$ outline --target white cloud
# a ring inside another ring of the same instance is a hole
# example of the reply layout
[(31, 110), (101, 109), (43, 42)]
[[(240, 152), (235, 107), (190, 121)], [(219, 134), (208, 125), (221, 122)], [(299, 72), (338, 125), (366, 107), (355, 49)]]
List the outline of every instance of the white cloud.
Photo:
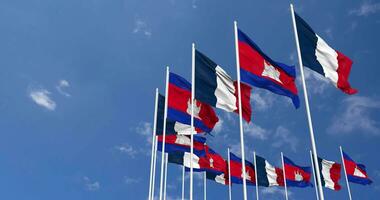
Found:
[(342, 105), (343, 103), (343, 108), (333, 119), (332, 123), (328, 129), (328, 132), (332, 134), (346, 134), (351, 132), (356, 131), (361, 134), (365, 133), (375, 135), (380, 135), (380, 128), (379, 122), (375, 120), (371, 117), (371, 113), (376, 110), (380, 110), (380, 101), (367, 97), (359, 96), (351, 96), (343, 100)]
[(64, 89), (70, 87), (70, 85), (68, 81), (66, 80), (60, 80), (57, 86), (56, 87), (57, 91), (62, 95), (68, 97), (72, 96), (68, 93), (64, 91)]
[(251, 95), (251, 102), (253, 102), (253, 106), (252, 106), (254, 110), (262, 111), (266, 110), (271, 107), (272, 107), (275, 101), (275, 94), (272, 93), (272, 95), (269, 91), (261, 90), (255, 90)]
[(30, 98), (38, 105), (43, 107), (51, 111), (54, 111), (56, 108), (56, 103), (49, 97), (50, 93), (48, 90), (44, 89), (31, 89), (29, 93)]
[(332, 39), (333, 37), (333, 35), (332, 28), (330, 27), (324, 30), (324, 31), (328, 38)]
[(196, 9), (198, 7), (197, 4), (197, 0), (192, 0), (192, 8)]
[(119, 151), (120, 153), (127, 154), (129, 157), (134, 158), (135, 158), (135, 156), (138, 152), (138, 151), (134, 149), (131, 145), (127, 144), (122, 144), (124, 145), (116, 146), (115, 145), (115, 149)]
[(139, 134), (145, 137), (148, 142), (148, 144), (151, 144), (152, 142), (152, 136), (153, 132), (152, 128), (152, 124), (148, 122), (142, 122), (136, 127), (135, 131)]
[(140, 33), (149, 38), (150, 37), (152, 36), (152, 32), (151, 31), (148, 27), (147, 23), (141, 19), (136, 19), (135, 21), (135, 25), (133, 31), (131, 31), (135, 34), (136, 34)]
[[(329, 80), (316, 72), (313, 71), (306, 67), (304, 67), (304, 71), (305, 79), (307, 80), (306, 83), (308, 91), (314, 94), (324, 94), (327, 88), (332, 86), (332, 85)], [(301, 78), (297, 78), (301, 86), (302, 85), (301, 80)]]
[(141, 178), (135, 178), (129, 177), (125, 177), (124, 180), (125, 183), (128, 184), (136, 184), (141, 182)]
[(92, 181), (89, 177), (85, 176), (84, 178), (83, 176), (83, 180), (85, 185), (85, 189), (89, 191), (96, 191), (100, 189), (100, 183), (97, 181)]
[(351, 14), (359, 16), (367, 16), (371, 14), (374, 14), (380, 11), (380, 3), (373, 3), (370, 1), (363, 1), (360, 6), (359, 8), (355, 9), (349, 11), (349, 14)]
[[(280, 187), (265, 187), (267, 188), (263, 188), (260, 190), (263, 195), (273, 195), (277, 194), (283, 196), (285, 195), (285, 191), (283, 187), (279, 188)], [(292, 194), (288, 189), (288, 197), (292, 195)]]
[(262, 140), (266, 140), (268, 137), (270, 133), (269, 131), (253, 123), (248, 123), (250, 124), (245, 123), (243, 129), (244, 127), (244, 133), (254, 138)]
[(219, 134), (222, 130), (224, 121), (223, 119), (219, 118), (219, 120), (215, 126), (213, 130), (213, 131), (215, 134)]
[(290, 131), (286, 128), (282, 126), (278, 126), (276, 130), (273, 139), (275, 142), (272, 143), (272, 146), (278, 148), (285, 146), (290, 147), (292, 151), (296, 152), (295, 151), (299, 141), (296, 136), (292, 135)]

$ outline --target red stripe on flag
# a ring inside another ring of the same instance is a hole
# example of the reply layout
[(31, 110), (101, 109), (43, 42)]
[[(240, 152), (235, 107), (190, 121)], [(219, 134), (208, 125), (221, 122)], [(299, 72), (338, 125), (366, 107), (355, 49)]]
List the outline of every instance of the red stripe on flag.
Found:
[(330, 171), (330, 177), (334, 183), (334, 189), (336, 190), (340, 190), (341, 188), (340, 184), (339, 186), (339, 182), (341, 175), (341, 165), (337, 163), (334, 163), (331, 168)]
[(357, 90), (351, 87), (349, 82), (348, 81), (349, 76), (351, 69), (352, 63), (353, 63), (350, 58), (349, 58), (340, 52), (338, 51), (336, 51), (338, 55), (337, 57), (338, 63), (338, 70), (337, 68), (338, 78), (337, 87), (343, 91), (344, 92), (351, 95), (357, 93)]

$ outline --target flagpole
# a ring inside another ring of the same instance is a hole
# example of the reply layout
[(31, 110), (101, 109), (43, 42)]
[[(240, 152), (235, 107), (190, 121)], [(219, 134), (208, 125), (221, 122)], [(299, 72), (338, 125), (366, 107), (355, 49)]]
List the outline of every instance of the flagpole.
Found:
[(240, 135), (241, 151), (242, 161), (242, 165), (243, 185), (243, 194), (244, 200), (247, 200), (247, 194), (246, 175), (245, 157), (244, 140), (243, 126), (242, 115), (242, 104), (241, 95), (240, 76), (240, 63), (239, 58), (238, 39), (238, 34), (237, 23), (238, 22), (234, 21), (234, 25), (235, 43), (236, 63), (237, 75), (238, 91), (239, 111), (239, 119)]
[(193, 200), (193, 144), (194, 136), (193, 138), (194, 130), (194, 106), (195, 88), (195, 45), (196, 44), (192, 43), (192, 78), (191, 97), (191, 139), (191, 143), (190, 162), (190, 200)]
[[(294, 11), (293, 4), (290, 4), (292, 19), (294, 32), (296, 43), (298, 57), (302, 83), (303, 86), (305, 103), (308, 122), (312, 147), (313, 154), (314, 156), (313, 158), (315, 163), (318, 163), (317, 151), (316, 146), (311, 116), (309, 105), (308, 97), (304, 75), (302, 59), (299, 42), (296, 24)], [(320, 175), (321, 173), (319, 168), (316, 168), (316, 172), (318, 183), (318, 187), (320, 195), (320, 200), (324, 200), (324, 196), (321, 182)]]
[(153, 137), (155, 138), (154, 143), (154, 155), (153, 170), (152, 185), (152, 187), (151, 200), (155, 199), (154, 198), (155, 184), (156, 168), (157, 152), (157, 148), (158, 136)]
[(153, 170), (154, 152), (155, 144), (156, 126), (157, 115), (158, 99), (158, 88), (156, 88), (155, 93), (155, 100), (154, 117), (153, 127), (152, 138), (152, 142), (151, 159), (150, 171), (149, 188), (149, 195), (148, 199), (151, 199), (152, 193), (152, 188)]
[(227, 151), (228, 149), (228, 182), (229, 186), (228, 184), (229, 192), (229, 200), (232, 200), (232, 190), (231, 186), (232, 186), (231, 178), (231, 174), (230, 159), (230, 150), (228, 147)]
[(165, 104), (164, 111), (163, 130), (163, 135), (162, 147), (161, 152), (162, 150), (161, 159), (161, 166), (160, 187), (160, 191), (159, 200), (162, 200), (163, 186), (164, 172), (165, 152), (165, 148), (166, 130), (167, 112), (168, 101), (169, 97), (168, 98), (168, 93), (169, 87), (168, 89), (169, 81), (169, 68), (167, 65), (166, 72), (166, 79), (165, 98)]
[(350, 186), (348, 180), (347, 171), (346, 173), (346, 168), (344, 160), (342, 147), (340, 145), (340, 151), (342, 162), (345, 175), (346, 182), (347, 186), (348, 193), (349, 195), (349, 199), (352, 200), (351, 192), (350, 190)]
[(168, 163), (168, 153), (166, 153), (165, 156), (165, 172), (164, 187), (164, 200), (166, 200), (166, 196), (168, 195), (166, 195), (167, 183), (167, 177)]
[(184, 196), (185, 188), (184, 190), (185, 186), (184, 188), (185, 182), (185, 167), (183, 164), (182, 169), (182, 200), (184, 200)]
[(312, 153), (311, 149), (310, 151), (310, 157), (312, 165), (313, 174), (315, 187), (316, 197), (317, 195), (317, 200), (319, 200), (319, 197), (318, 190), (316, 176), (314, 167), (315, 168), (316, 166), (314, 164)]
[(288, 200), (288, 193), (287, 189), (286, 174), (284, 162), (283, 152), (281, 152), (281, 156), (283, 171), (284, 185), (285, 190), (285, 194), (286, 200)]
[(204, 173), (204, 200), (207, 200), (207, 186), (206, 185), (207, 181), (206, 178), (207, 180), (206, 174), (206, 170)]
[(255, 151), (253, 152), (254, 158), (254, 162), (255, 176), (256, 192), (256, 200), (259, 200), (259, 193), (258, 190), (259, 190), (258, 186), (259, 188), (258, 184), (257, 169), (256, 157), (256, 153)]

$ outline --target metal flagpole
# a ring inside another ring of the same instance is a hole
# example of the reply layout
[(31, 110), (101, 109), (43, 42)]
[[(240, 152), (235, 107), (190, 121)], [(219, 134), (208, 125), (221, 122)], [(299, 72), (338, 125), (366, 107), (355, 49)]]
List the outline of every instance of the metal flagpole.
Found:
[(239, 111), (239, 119), (240, 135), (241, 151), (242, 161), (242, 165), (243, 185), (243, 194), (244, 200), (247, 200), (247, 195), (246, 176), (245, 156), (244, 141), (243, 125), (242, 112), (242, 104), (241, 95), (240, 76), (240, 63), (239, 58), (238, 39), (238, 34), (237, 23), (238, 22), (234, 21), (234, 25), (235, 43), (236, 63), (237, 74), (238, 90)]
[(152, 143), (151, 160), (150, 172), (149, 187), (149, 195), (148, 199), (151, 199), (152, 193), (152, 187), (153, 171), (154, 153), (155, 144), (156, 126), (157, 115), (158, 99), (158, 88), (156, 88), (155, 99), (154, 117), (153, 127), (152, 138)]
[(232, 200), (232, 190), (231, 186), (232, 186), (231, 178), (231, 174), (230, 159), (230, 150), (228, 147), (227, 151), (228, 149), (228, 180), (229, 180), (228, 182), (229, 186), (228, 184), (229, 192), (229, 200)]
[(315, 168), (316, 166), (314, 164), (312, 153), (311, 149), (310, 151), (310, 157), (312, 165), (313, 175), (315, 187), (316, 197), (317, 195), (317, 200), (319, 200), (318, 188), (317, 183), (315, 171), (314, 167)]
[(256, 200), (259, 200), (259, 193), (258, 190), (259, 190), (258, 186), (259, 188), (258, 184), (257, 169), (256, 157), (256, 153), (255, 151), (253, 152), (254, 158), (254, 164), (255, 176), (256, 192)]
[(193, 200), (193, 144), (194, 136), (193, 138), (194, 130), (194, 106), (195, 88), (195, 45), (196, 44), (192, 43), (192, 78), (191, 97), (191, 139), (191, 143), (190, 162), (190, 200)]
[(281, 152), (281, 156), (283, 171), (284, 185), (285, 190), (285, 194), (286, 200), (288, 200), (288, 193), (287, 189), (286, 174), (284, 162), (283, 152)]
[(168, 153), (165, 153), (165, 171), (164, 186), (164, 200), (166, 200), (166, 196), (167, 182), (167, 178), (168, 162)]
[(349, 195), (349, 199), (352, 200), (351, 192), (350, 190), (350, 186), (348, 180), (346, 169), (345, 163), (344, 160), (342, 147), (340, 145), (340, 151), (342, 162), (345, 175), (346, 182), (347, 186), (348, 193)]
[(152, 187), (151, 200), (155, 199), (154, 198), (155, 184), (156, 168), (157, 152), (157, 148), (158, 136), (153, 137), (155, 138), (154, 143), (154, 155), (153, 170), (152, 185)]
[(168, 89), (169, 81), (169, 67), (167, 67), (166, 70), (166, 80), (165, 99), (164, 115), (163, 130), (163, 135), (162, 147), (161, 152), (162, 150), (161, 159), (161, 165), (160, 190), (159, 200), (162, 200), (163, 186), (164, 172), (165, 152), (165, 148), (166, 130), (167, 112), (168, 98), (169, 100), (168, 93), (169, 87)]
[[(317, 156), (317, 152), (314, 135), (311, 116), (309, 105), (308, 97), (305, 80), (304, 75), (303, 66), (300, 48), (295, 18), (294, 9), (292, 4), (290, 4), (294, 32), (296, 43), (298, 57), (302, 83), (303, 86), (305, 103), (308, 122), (312, 147), (312, 149), (314, 157), (313, 158), (315, 163), (318, 163)], [(321, 200), (324, 200), (324, 198), (322, 186), (320, 177), (320, 173), (321, 173), (319, 168), (316, 168), (317, 179), (318, 181), (318, 186)]]
[(206, 174), (206, 170), (204, 173), (204, 200), (207, 200), (207, 188), (206, 183), (207, 185), (207, 181), (206, 178), (207, 180)]
[(184, 190), (185, 186), (184, 188), (185, 182), (185, 167), (183, 164), (182, 169), (182, 200), (184, 200), (184, 196), (185, 188)]

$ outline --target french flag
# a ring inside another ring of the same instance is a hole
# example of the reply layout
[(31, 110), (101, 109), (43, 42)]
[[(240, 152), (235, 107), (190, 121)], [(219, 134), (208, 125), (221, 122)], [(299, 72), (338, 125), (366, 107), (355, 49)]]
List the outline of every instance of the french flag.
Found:
[(296, 165), (293, 161), (288, 158), (284, 156), (284, 160), (285, 174), (287, 186), (298, 187), (305, 187), (312, 186), (311, 181), (310, 183), (311, 173), (311, 168), (309, 167), (302, 167), (298, 165)]
[(267, 89), (276, 94), (286, 96), (291, 98), (294, 105), (297, 109), (300, 105), (300, 103), (298, 95), (298, 91), (295, 82), (296, 76), (295, 67), (286, 65), (278, 62), (273, 61), (272, 59), (262, 52), (260, 48), (244, 33), (240, 30), (238, 30), (238, 46), (239, 52), (240, 68), (241, 80), (247, 83), (256, 87)]
[(192, 162), (193, 170), (194, 169), (198, 169), (202, 166), (199, 165), (199, 157), (197, 154), (193, 154), (192, 159), (192, 161), (191, 160), (191, 153), (187, 152), (178, 151), (168, 152), (168, 162), (171, 163), (181, 165), (186, 167), (189, 168), (191, 167), (191, 162)]
[[(228, 112), (234, 112), (238, 113), (238, 92), (237, 83), (228, 75), (226, 71), (213, 61), (202, 53), (197, 50), (195, 52), (195, 98), (214, 107), (221, 109)], [(251, 119), (251, 113), (250, 98), (251, 88), (243, 83), (241, 85), (241, 89), (243, 117), (249, 123)]]
[(344, 163), (348, 179), (348, 181), (359, 184), (364, 185), (368, 185), (372, 183), (372, 180), (370, 180), (366, 171), (366, 167), (362, 164), (357, 163), (353, 160), (344, 152), (343, 153)]
[(258, 185), (261, 186), (267, 187), (276, 186), (284, 186), (284, 180), (283, 171), (281, 168), (275, 167), (272, 165), (264, 158), (256, 155), (256, 165), (257, 173)]
[(333, 161), (326, 160), (318, 157), (318, 165), (321, 173), (321, 177), (322, 185), (327, 188), (337, 191), (341, 189), (341, 184), (340, 186), (339, 181), (341, 177), (341, 164), (337, 163)]
[(303, 65), (309, 68), (325, 77), (331, 81), (334, 85), (336, 87), (343, 91), (343, 92), (351, 95), (357, 93), (357, 90), (351, 87), (348, 81), (349, 76), (351, 68), (353, 62), (346, 56), (340, 52), (330, 47), (320, 36), (316, 34), (310, 26), (299, 16), (295, 13), (296, 24), (300, 47)]
[[(169, 135), (165, 136), (165, 152), (169, 153), (172, 152), (178, 151), (185, 152), (190, 152), (191, 150), (191, 140), (189, 136), (183, 135)], [(193, 145), (194, 149), (194, 154), (201, 156), (205, 155), (205, 153), (204, 144), (206, 140), (205, 138), (200, 136), (194, 135), (193, 139), (194, 139)], [(157, 149), (162, 152), (163, 137), (164, 136), (160, 135), (158, 137), (158, 144)]]
[[(168, 106), (168, 120), (174, 121), (189, 125), (191, 124), (191, 84), (187, 80), (176, 74), (170, 73), (169, 77)], [(196, 100), (194, 102), (194, 126), (198, 132), (199, 131), (207, 132), (207, 133), (211, 132), (215, 125), (219, 120), (215, 112), (211, 106)]]
[[(232, 183), (241, 184), (243, 183), (242, 164), (242, 159), (230, 152), (230, 163), (229, 163), (231, 174), (231, 181)], [(255, 185), (255, 173), (254, 166), (251, 162), (247, 161), (245, 161), (246, 166), (245, 167), (246, 171), (245, 173), (246, 177), (246, 181), (247, 185)]]

